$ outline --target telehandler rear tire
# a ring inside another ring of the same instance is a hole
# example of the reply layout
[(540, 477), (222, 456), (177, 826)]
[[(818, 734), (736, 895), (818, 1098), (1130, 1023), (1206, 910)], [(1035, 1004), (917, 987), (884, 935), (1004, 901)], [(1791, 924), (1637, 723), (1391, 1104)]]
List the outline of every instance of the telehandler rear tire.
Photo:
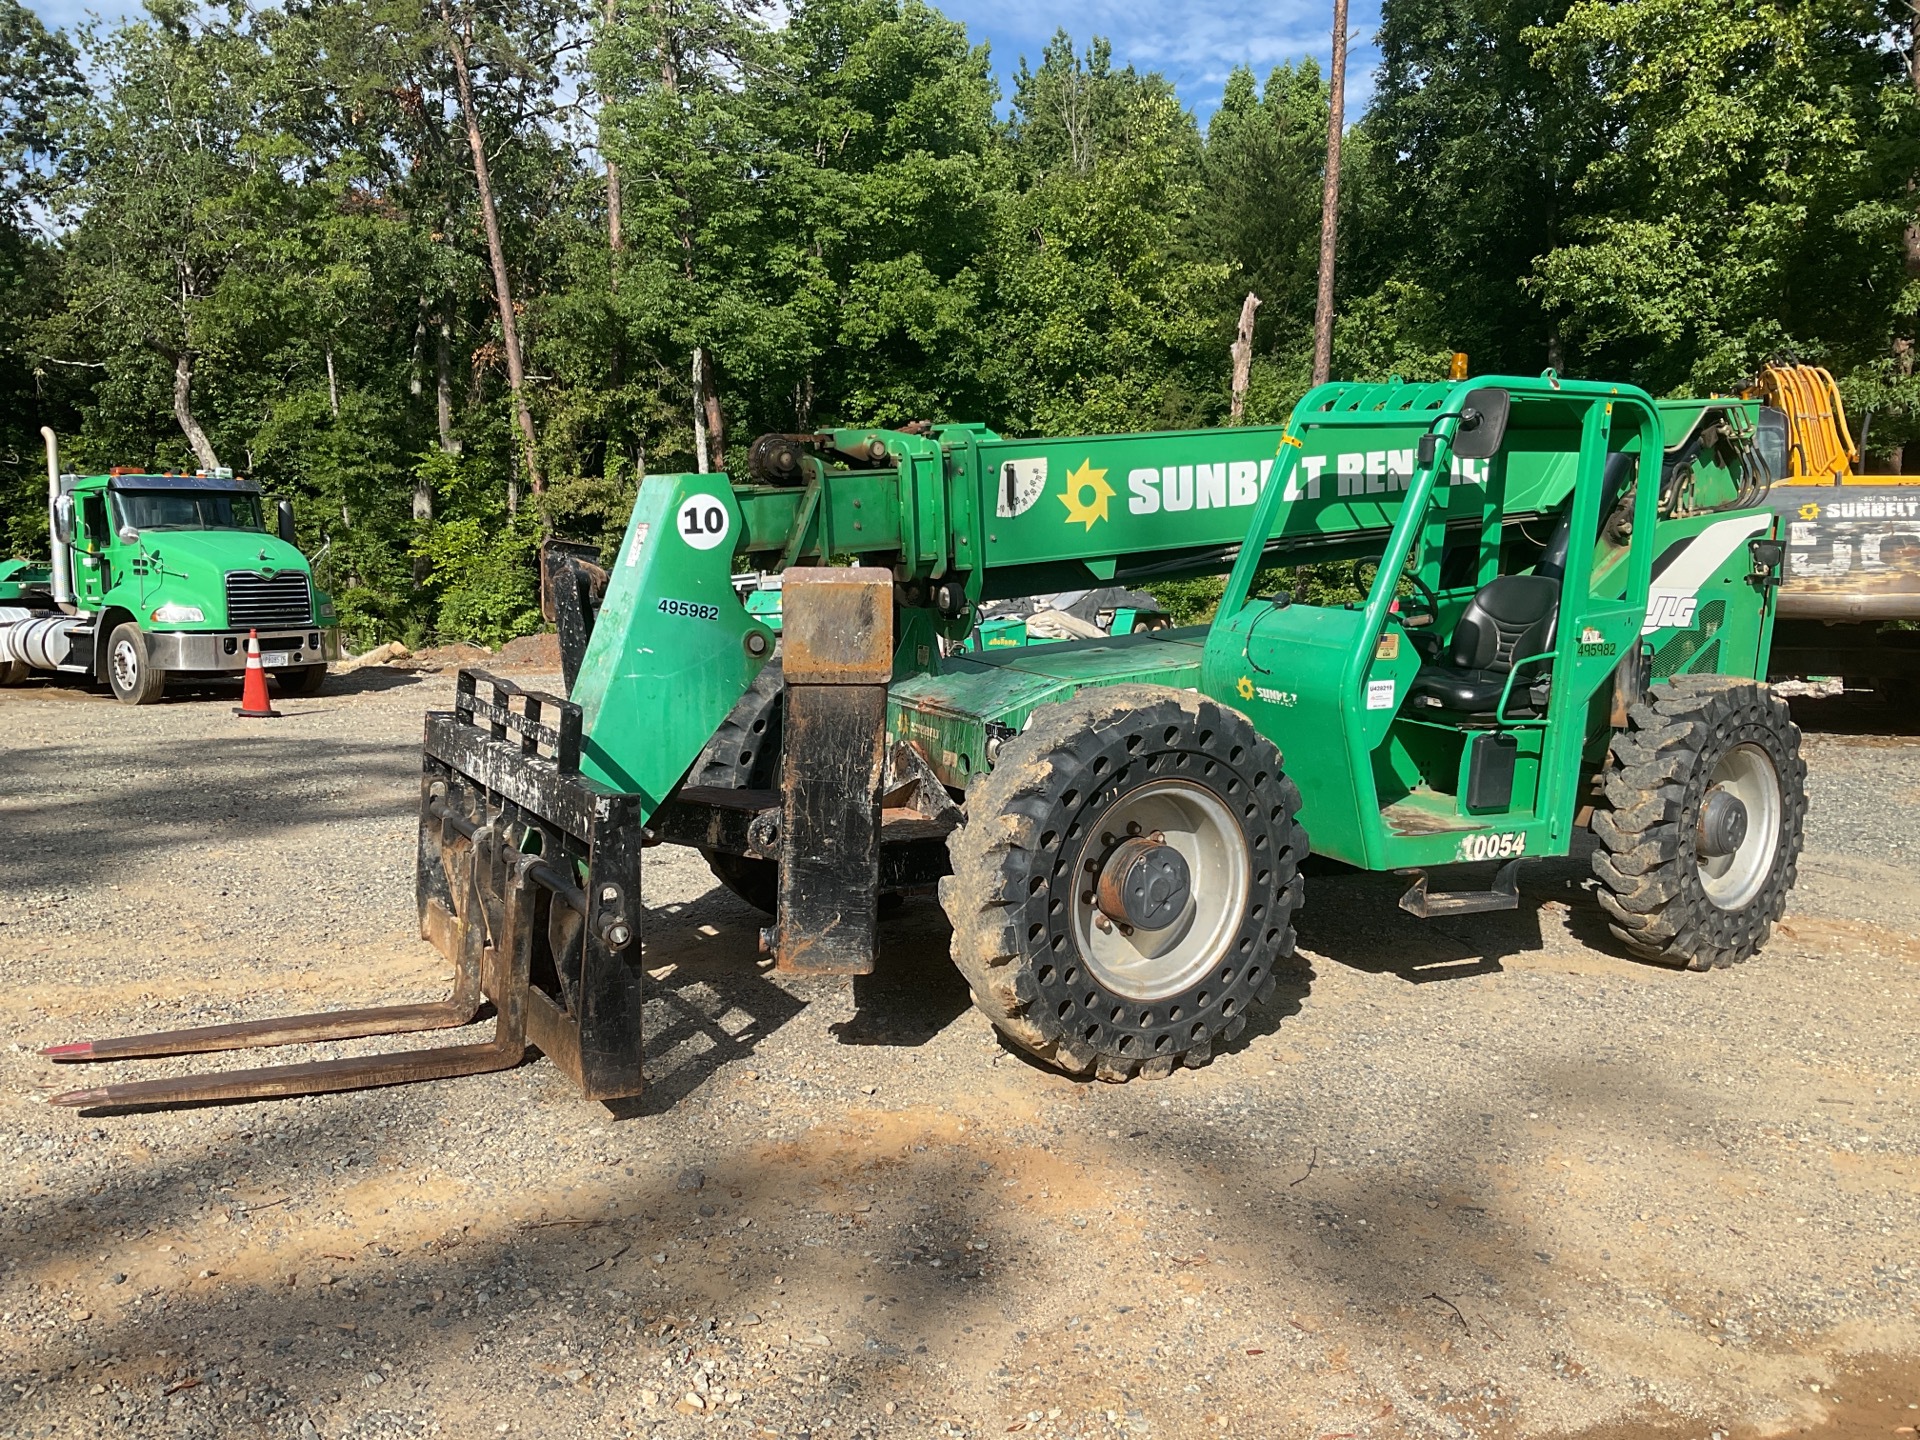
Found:
[(1655, 685), (1648, 699), (1629, 708), (1629, 728), (1613, 736), (1601, 782), (1605, 802), (1592, 816), (1599, 900), (1614, 935), (1639, 957), (1700, 972), (1745, 961), (1764, 945), (1793, 885), (1804, 831), (1806, 767), (1800, 753), (1800, 734), (1784, 701), (1764, 684), (1715, 676), (1690, 676)]
[(1217, 1043), (1239, 1036), (1253, 1007), (1272, 997), (1277, 970), (1295, 957), (1292, 917), (1303, 899), (1298, 864), (1308, 845), (1297, 819), (1300, 798), (1275, 749), (1243, 716), (1200, 695), (1159, 686), (1132, 685), (1093, 689), (1039, 711), (967, 795), (968, 821), (948, 838), (954, 873), (941, 882), (940, 899), (954, 928), (953, 955), (982, 1011), (1011, 1042), (1060, 1069), (1109, 1081), (1165, 1077), (1177, 1066), (1204, 1066)]

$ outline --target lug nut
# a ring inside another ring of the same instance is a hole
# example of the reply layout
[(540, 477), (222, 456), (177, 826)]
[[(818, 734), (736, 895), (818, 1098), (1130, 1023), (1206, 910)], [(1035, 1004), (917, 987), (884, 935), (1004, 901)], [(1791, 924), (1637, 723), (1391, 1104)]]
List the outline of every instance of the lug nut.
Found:
[(1113, 928), (1113, 922), (1103, 913), (1096, 913), (1094, 917), (1094, 926), (1104, 933), (1110, 933)]

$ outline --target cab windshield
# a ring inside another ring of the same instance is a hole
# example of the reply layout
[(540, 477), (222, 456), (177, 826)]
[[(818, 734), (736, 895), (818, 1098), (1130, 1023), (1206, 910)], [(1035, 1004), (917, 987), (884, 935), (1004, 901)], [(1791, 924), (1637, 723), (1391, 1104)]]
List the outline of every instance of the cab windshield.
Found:
[(228, 491), (180, 490), (131, 491), (117, 490), (112, 492), (120, 526), (143, 530), (264, 530), (259, 496), (248, 492)]

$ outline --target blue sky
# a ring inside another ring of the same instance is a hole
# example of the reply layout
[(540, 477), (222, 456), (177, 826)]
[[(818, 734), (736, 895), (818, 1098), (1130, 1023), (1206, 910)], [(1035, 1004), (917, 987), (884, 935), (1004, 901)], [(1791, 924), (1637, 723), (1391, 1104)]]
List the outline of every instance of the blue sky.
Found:
[[(1236, 64), (1249, 64), (1262, 79), (1274, 65), (1312, 55), (1325, 66), (1330, 55), (1331, 0), (1213, 0), (1204, 4), (1156, 3), (1152, 0), (1078, 0), (1074, 4), (1008, 0), (934, 0), (944, 12), (965, 23), (973, 39), (991, 44), (995, 70), (1007, 92), (1022, 55), (1034, 61), (1057, 28), (1066, 27), (1081, 48), (1096, 33), (1112, 40), (1116, 63), (1161, 71), (1174, 82), (1183, 101), (1205, 119), (1216, 107), (1227, 76)], [(1370, 44), (1379, 21), (1378, 0), (1351, 0), (1350, 32), (1356, 32), (1349, 54), (1348, 122), (1358, 116), (1371, 87), (1371, 71), (1378, 57)], [(135, 8), (121, 0), (29, 0), (48, 23), (67, 27), (79, 21), (89, 9), (113, 17)]]
[[(1111, 39), (1116, 63), (1161, 72), (1173, 81), (1183, 101), (1204, 119), (1216, 108), (1228, 74), (1238, 64), (1249, 64), (1262, 81), (1273, 66), (1313, 55), (1326, 69), (1331, 55), (1332, 0), (1216, 0), (1203, 4), (1155, 3), (1151, 0), (1080, 0), (1074, 4), (1023, 3), (1018, 0), (934, 0), (945, 13), (965, 23), (973, 40), (991, 43), (994, 67), (1006, 92), (1023, 54), (1033, 63), (1057, 28), (1066, 28), (1081, 49), (1094, 34)], [(1347, 121), (1356, 118), (1371, 88), (1371, 72), (1378, 58), (1371, 42), (1379, 23), (1379, 0), (1350, 0)]]

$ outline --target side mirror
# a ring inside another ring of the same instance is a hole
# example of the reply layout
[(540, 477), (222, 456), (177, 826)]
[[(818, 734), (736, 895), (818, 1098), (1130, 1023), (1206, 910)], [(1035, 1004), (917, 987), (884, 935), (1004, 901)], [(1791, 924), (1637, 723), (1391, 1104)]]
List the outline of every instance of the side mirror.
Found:
[(296, 536), (295, 518), (291, 500), (281, 498), (276, 503), (276, 531), (279, 538), (289, 544), (294, 544)]
[(139, 542), (140, 534), (136, 527), (129, 524), (121, 526), (118, 532), (118, 537), (122, 544), (129, 545), (134, 545)]
[(69, 546), (74, 542), (75, 508), (71, 495), (61, 494), (54, 502), (51, 518), (51, 525), (55, 541), (60, 545)]
[(1453, 456), (1463, 459), (1489, 459), (1500, 452), (1510, 411), (1510, 394), (1503, 389), (1490, 387), (1473, 390), (1466, 395), (1452, 445)]

